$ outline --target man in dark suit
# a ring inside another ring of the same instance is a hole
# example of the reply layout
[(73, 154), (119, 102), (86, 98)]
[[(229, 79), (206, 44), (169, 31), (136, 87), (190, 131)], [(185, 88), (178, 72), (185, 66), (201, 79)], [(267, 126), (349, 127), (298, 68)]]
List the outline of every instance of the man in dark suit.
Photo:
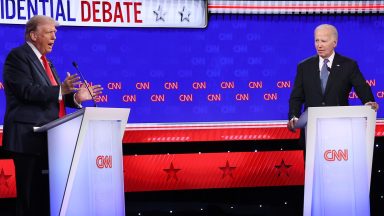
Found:
[[(12, 50), (6, 58), (3, 71), (3, 77), (6, 100), (6, 110), (4, 118), (3, 137), (3, 148), (10, 152), (14, 160), (16, 172), (17, 198), (17, 215), (49, 215), (47, 175), (43, 175), (42, 171), (47, 169), (47, 133), (33, 133), (33, 127), (41, 126), (58, 118), (60, 113), (64, 111), (64, 105), (72, 107), (81, 107), (81, 103), (92, 98), (85, 87), (75, 88), (80, 84), (78, 75), (68, 75), (62, 84), (53, 66), (46, 58), (46, 54), (51, 53), (56, 37), (56, 22), (50, 17), (37, 15), (30, 19), (26, 25), (25, 35), (26, 43)], [(101, 95), (102, 88), (98, 85), (90, 87), (92, 96)]]
[(314, 36), (317, 55), (304, 60), (298, 65), (296, 77), (289, 101), (289, 108), (287, 128), (293, 132), (296, 132), (295, 125), (302, 111), (304, 106), (304, 110), (310, 107), (333, 106), (345, 106), (349, 105), (348, 99), (350, 91), (353, 88), (363, 104), (371, 106), (376, 112), (379, 106), (375, 101), (371, 89), (360, 71), (356, 61), (346, 57), (342, 56), (334, 51), (337, 45), (338, 38), (338, 34), (337, 30), (334, 26), (326, 24), (322, 24), (315, 29)]

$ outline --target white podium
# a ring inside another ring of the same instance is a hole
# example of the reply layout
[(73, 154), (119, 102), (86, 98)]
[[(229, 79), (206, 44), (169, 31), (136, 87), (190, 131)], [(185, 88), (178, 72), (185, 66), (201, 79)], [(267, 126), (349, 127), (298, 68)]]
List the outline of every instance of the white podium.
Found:
[(125, 215), (124, 184), (122, 153), (122, 140), (130, 109), (108, 108), (95, 108), (91, 107), (83, 109), (47, 124), (39, 128), (35, 128), (35, 132), (39, 132), (48, 131), (49, 176), (50, 198), (50, 209), (51, 215), (77, 215), (81, 216), (88, 215), (110, 215), (121, 216)]
[(370, 106), (341, 106), (337, 107), (314, 107), (308, 109), (308, 120), (306, 130), (306, 151), (305, 174), (304, 208), (303, 212), (305, 216), (336, 216), (347, 215), (349, 216), (370, 215), (370, 203), (369, 198), (372, 162), (373, 154), (376, 113)]

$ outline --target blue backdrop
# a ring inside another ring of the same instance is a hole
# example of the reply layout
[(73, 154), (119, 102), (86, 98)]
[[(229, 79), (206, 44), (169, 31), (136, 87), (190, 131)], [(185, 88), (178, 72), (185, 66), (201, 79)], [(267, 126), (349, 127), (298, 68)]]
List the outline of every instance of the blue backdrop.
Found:
[[(87, 79), (94, 84), (99, 83), (105, 88), (103, 97), (99, 98), (99, 105), (105, 107), (131, 107), (129, 122), (192, 122), (258, 120), (283, 120), (287, 119), (288, 101), (298, 62), (315, 54), (313, 31), (318, 24), (327, 23), (335, 25), (339, 31), (339, 40), (337, 52), (357, 60), (365, 77), (372, 85), (373, 92), (377, 100), (381, 104), (384, 88), (382, 77), (384, 70), (383, 60), (384, 48), (384, 22), (380, 16), (344, 16), (270, 15), (210, 15), (207, 29), (116, 28), (70, 27), (59, 27), (53, 53), (49, 56), (63, 80), (67, 71), (74, 73), (72, 61), (76, 61)], [(24, 25), (0, 25), (0, 62), (2, 66), (10, 49), (24, 43)], [(5, 111), (4, 90), (0, 88), (0, 125)], [(384, 117), (384, 104), (377, 117)], [(361, 104), (357, 98), (351, 98), (352, 104)]]

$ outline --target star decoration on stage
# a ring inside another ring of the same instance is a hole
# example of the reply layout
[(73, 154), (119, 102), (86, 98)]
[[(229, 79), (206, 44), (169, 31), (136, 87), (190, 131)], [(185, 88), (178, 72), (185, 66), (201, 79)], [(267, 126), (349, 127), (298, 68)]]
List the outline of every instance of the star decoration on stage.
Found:
[(280, 175), (284, 174), (289, 177), (288, 169), (293, 165), (289, 165), (285, 164), (284, 160), (282, 158), (282, 160), (280, 164), (281, 165), (275, 165), (275, 168), (278, 169), (278, 176), (282, 176)]
[(157, 10), (154, 10), (153, 12), (156, 16), (156, 22), (158, 22), (160, 20), (164, 22), (165, 20), (165, 18), (164, 18), (166, 14), (165, 10), (164, 12), (163, 10), (161, 6), (162, 5), (159, 5)]
[(226, 162), (226, 166), (224, 167), (219, 167), (219, 169), (223, 171), (222, 179), (226, 177), (226, 176), (230, 176), (233, 180), (233, 170), (237, 168), (235, 167), (231, 167), (228, 160)]
[(163, 169), (167, 174), (167, 182), (170, 179), (175, 179), (177, 181), (178, 179), (176, 173), (182, 169), (180, 169), (174, 168), (173, 162), (171, 162), (170, 167), (167, 169)]
[(0, 174), (0, 186), (4, 185), (8, 188), (9, 188), (8, 181), (8, 179), (13, 175), (5, 175), (3, 168), (2, 167)]
[(183, 22), (184, 20), (188, 22), (190, 22), (190, 18), (191, 12), (188, 10), (187, 10), (185, 6), (184, 6), (182, 10), (183, 11), (179, 11), (180, 17), (181, 15), (181, 20), (179, 21)]

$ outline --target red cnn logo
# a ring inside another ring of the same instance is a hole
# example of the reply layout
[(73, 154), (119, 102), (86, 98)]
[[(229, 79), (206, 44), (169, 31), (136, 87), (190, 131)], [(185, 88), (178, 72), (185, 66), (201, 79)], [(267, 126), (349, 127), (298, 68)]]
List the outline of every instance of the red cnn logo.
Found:
[(343, 161), (348, 161), (348, 149), (343, 149), (345, 150), (337, 150), (339, 151), (333, 150), (326, 150), (324, 153), (324, 159), (327, 161), (333, 161), (337, 160), (340, 161), (345, 160)]
[(98, 168), (102, 169), (103, 168), (112, 168), (112, 156), (99, 156), (101, 155), (97, 156), (96, 160), (96, 164)]

